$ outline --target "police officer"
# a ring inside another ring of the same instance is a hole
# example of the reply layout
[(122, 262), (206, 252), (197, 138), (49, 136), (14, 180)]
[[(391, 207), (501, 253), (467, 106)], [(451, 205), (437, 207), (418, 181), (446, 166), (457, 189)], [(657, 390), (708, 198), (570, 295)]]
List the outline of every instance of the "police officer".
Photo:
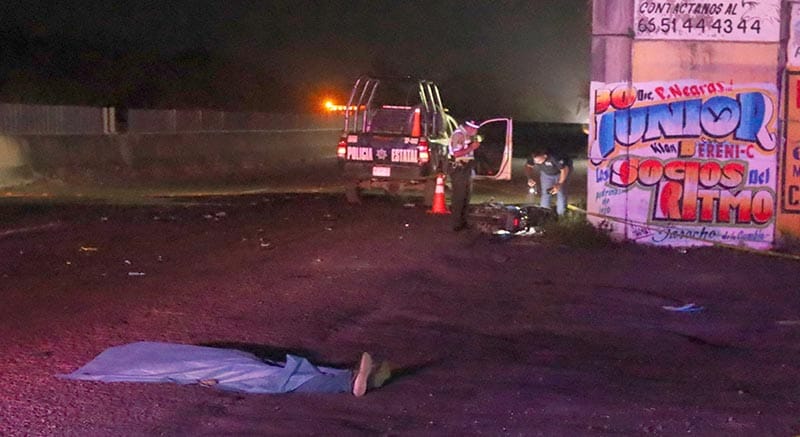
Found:
[(567, 200), (566, 182), (572, 171), (572, 162), (570, 158), (557, 156), (545, 150), (538, 150), (533, 152), (527, 161), (525, 167), (525, 171), (528, 178), (528, 186), (532, 188), (536, 187), (537, 183), (533, 178), (533, 170), (536, 169), (540, 172), (540, 190), (541, 195), (540, 202), (540, 206), (546, 208), (550, 208), (551, 195), (556, 195), (556, 211), (559, 216), (563, 216), (566, 210)]
[(459, 231), (467, 227), (466, 217), (472, 189), (472, 178), (474, 170), (474, 151), (481, 145), (476, 136), (479, 126), (475, 121), (466, 121), (455, 130), (450, 138), (449, 152), (453, 159), (451, 173), (451, 183), (452, 187), (451, 208), (453, 219), (453, 231)]

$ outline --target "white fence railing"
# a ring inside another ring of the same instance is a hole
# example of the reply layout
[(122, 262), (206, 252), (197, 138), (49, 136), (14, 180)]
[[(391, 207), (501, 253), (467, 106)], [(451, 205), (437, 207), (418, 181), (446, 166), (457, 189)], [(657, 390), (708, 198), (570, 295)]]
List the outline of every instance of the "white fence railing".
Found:
[(240, 132), (267, 132), (336, 130), (341, 128), (341, 117), (333, 115), (252, 113), (205, 110), (145, 110), (135, 109), (125, 110), (112, 107), (60, 106), (15, 104), (0, 103), (0, 134), (17, 135), (96, 135), (122, 133), (161, 134), (165, 133)]
[(0, 133), (19, 135), (59, 135), (106, 134), (114, 132), (113, 113), (113, 108), (74, 106), (57, 106), (14, 104), (0, 103)]
[(178, 133), (201, 132), (260, 132), (315, 130), (329, 130), (341, 128), (341, 117), (306, 114), (284, 114), (231, 112), (204, 110), (129, 110), (126, 115), (127, 132), (136, 133)]

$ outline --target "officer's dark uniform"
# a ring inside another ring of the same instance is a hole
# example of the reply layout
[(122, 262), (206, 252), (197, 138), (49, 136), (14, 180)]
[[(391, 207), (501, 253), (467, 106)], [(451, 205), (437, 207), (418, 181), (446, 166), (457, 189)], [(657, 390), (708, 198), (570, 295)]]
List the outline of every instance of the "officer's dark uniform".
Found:
[[(453, 230), (457, 231), (463, 229), (467, 226), (467, 211), (470, 200), (472, 188), (472, 176), (475, 166), (473, 153), (469, 152), (468, 154), (455, 158), (452, 164), (452, 169), (450, 173), (452, 189), (451, 204), (451, 209), (453, 220)], [(474, 140), (471, 136), (467, 134), (466, 130), (463, 126), (459, 126), (452, 134), (450, 144), (450, 154), (453, 156), (459, 151), (469, 147)]]

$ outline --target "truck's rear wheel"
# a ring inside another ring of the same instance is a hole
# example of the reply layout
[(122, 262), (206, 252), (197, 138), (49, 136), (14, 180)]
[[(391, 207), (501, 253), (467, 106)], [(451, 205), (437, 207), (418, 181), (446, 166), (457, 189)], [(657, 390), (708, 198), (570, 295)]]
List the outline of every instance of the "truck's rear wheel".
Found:
[(347, 202), (351, 204), (357, 204), (361, 203), (361, 189), (358, 180), (354, 182), (348, 183), (345, 187), (345, 194)]
[(425, 181), (423, 192), (423, 202), (424, 206), (429, 207), (433, 206), (433, 201), (435, 193), (436, 183), (436, 179), (432, 178)]

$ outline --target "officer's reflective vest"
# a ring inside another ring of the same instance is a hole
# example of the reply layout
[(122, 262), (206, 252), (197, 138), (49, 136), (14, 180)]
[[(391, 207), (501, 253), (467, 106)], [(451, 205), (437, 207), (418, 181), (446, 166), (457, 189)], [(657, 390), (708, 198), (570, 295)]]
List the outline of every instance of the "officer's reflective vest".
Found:
[(472, 141), (472, 137), (467, 134), (463, 128), (460, 126), (452, 133), (451, 139), (455, 137), (458, 133), (462, 134), (463, 141), (460, 142), (460, 144), (455, 144), (451, 141), (449, 149), (451, 156), (453, 156), (456, 161), (469, 161), (474, 159), (474, 151), (471, 151), (467, 154), (459, 157), (455, 157), (455, 152), (462, 150), (468, 147)]

